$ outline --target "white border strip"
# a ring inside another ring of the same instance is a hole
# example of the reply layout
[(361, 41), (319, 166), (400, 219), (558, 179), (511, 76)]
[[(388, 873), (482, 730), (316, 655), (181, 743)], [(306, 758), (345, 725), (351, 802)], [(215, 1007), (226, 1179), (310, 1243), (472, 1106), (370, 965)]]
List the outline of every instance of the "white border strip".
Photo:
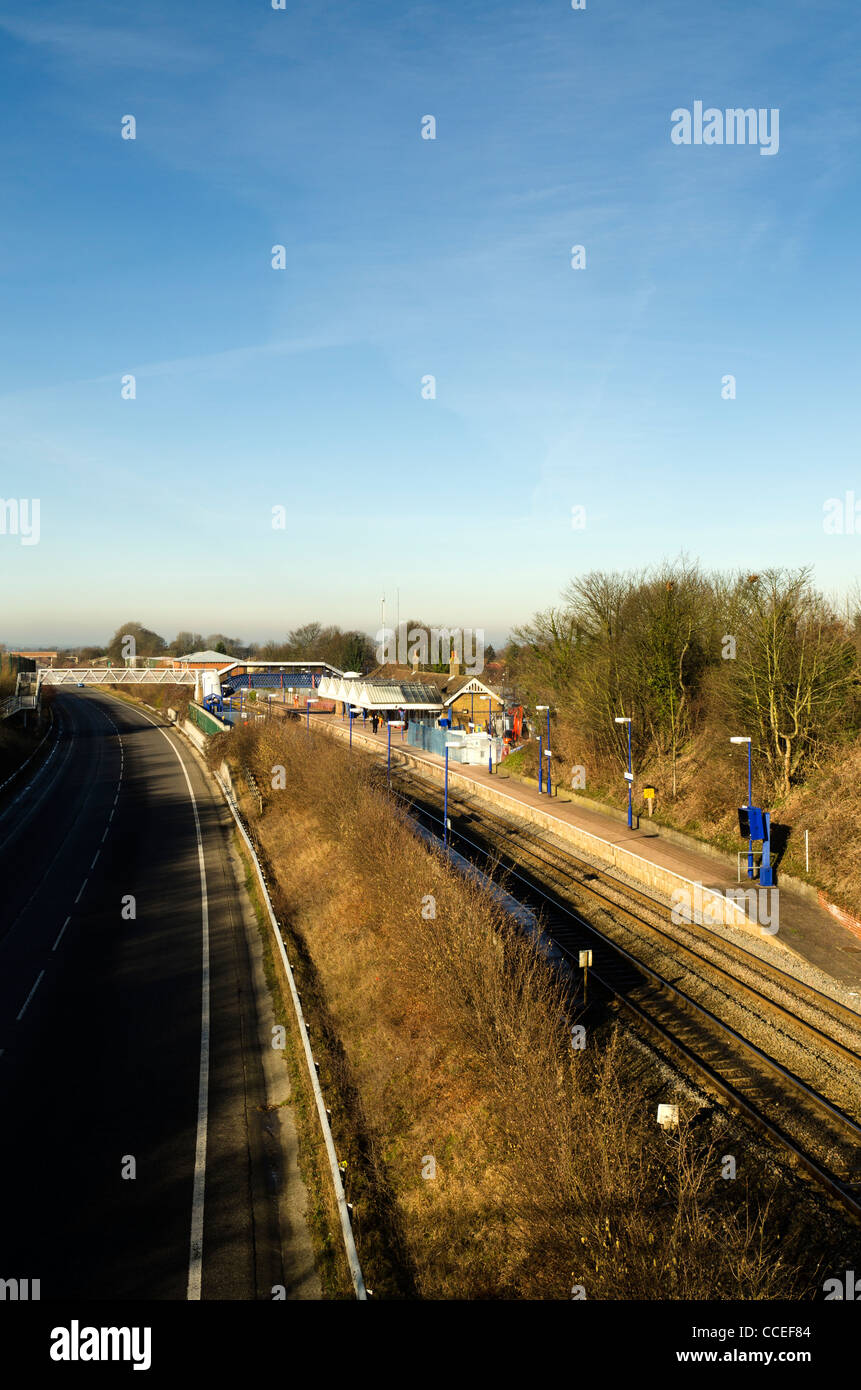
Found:
[(255, 850), (238, 814), (232, 797), (218, 773), (213, 774), (220, 787), (253, 861), (275, 939), (289, 985), (295, 1014), (298, 1023), (311, 1083), (328, 1156), (331, 1175), (336, 1197), (345, 1249), (356, 1297), (359, 1301), (366, 1301), (368, 1297), (354, 1241), (346, 1199), (324, 1099), (319, 1082), (301, 1005), (283, 941)]

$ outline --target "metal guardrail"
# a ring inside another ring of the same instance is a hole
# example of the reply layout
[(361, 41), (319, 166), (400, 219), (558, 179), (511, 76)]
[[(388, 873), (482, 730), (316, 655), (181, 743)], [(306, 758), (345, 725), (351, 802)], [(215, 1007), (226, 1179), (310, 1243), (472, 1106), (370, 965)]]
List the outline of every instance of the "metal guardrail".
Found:
[(188, 718), (204, 733), (209, 735), (230, 730), (231, 726), (206, 710), (195, 702), (191, 701), (188, 706)]
[(294, 1011), (302, 1041), (308, 1074), (312, 1088), (325, 1144), (335, 1194), (346, 1255), (357, 1301), (367, 1301), (368, 1295), (356, 1249), (342, 1177), (324, 1099), (320, 1085), (307, 1028), (289, 960), (258, 857), (239, 814), (233, 797), (218, 772), (213, 774), (220, 787), (255, 867), (263, 902), (269, 918), (278, 952), (290, 990)]
[(256, 778), (246, 764), (242, 762), (241, 767), (242, 773), (248, 787), (250, 793), (254, 799), (257, 806), (258, 814), (262, 815), (263, 811), (263, 798), (258, 785)]
[(22, 710), (38, 710), (38, 697), (34, 695), (27, 695), (23, 696), (15, 694), (0, 701), (0, 721), (7, 718)]

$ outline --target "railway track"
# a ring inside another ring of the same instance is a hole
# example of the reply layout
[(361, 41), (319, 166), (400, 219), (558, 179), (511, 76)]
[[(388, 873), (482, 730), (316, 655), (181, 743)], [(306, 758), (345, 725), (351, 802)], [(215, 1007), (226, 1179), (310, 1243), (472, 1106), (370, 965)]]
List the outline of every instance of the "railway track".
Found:
[[(672, 1053), (699, 1083), (743, 1113), (856, 1219), (861, 1220), (861, 1015), (735, 942), (697, 923), (672, 924), (666, 904), (616, 879), (518, 820), (498, 814), (473, 797), (449, 791), (450, 837), (459, 851), (496, 878), (501, 868), (507, 890), (535, 912), (543, 929), (576, 969), (581, 949), (592, 948), (594, 963), (589, 972), (590, 991), (595, 985)], [(438, 835), (442, 826), (442, 791), (393, 759), (393, 793)], [(602, 919), (599, 926), (578, 908)]]

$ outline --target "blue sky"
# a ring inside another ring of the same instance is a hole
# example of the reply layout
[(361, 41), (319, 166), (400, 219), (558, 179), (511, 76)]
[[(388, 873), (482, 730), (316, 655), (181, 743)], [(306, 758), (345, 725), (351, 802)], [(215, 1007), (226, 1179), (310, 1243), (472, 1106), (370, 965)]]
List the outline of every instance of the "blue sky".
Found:
[[(859, 208), (857, 63), (861, 13), (852, 3), (588, 0), (585, 12), (555, 3), (332, 3), (289, 0), (286, 12), (263, 0), (11, 5), (0, 0), (0, 497), (41, 499), (39, 544), (0, 534), (1, 641), (102, 641), (124, 619), (139, 619), (171, 638), (179, 627), (267, 638), (313, 618), (374, 630), (384, 591), (390, 616), (399, 586), (401, 614), (504, 634), (589, 568), (641, 567), (684, 551), (712, 568), (812, 563), (820, 586), (838, 594), (858, 575), (861, 535), (823, 532), (823, 502), (861, 485), (858, 462)], [(693, 104), (780, 109), (780, 152), (768, 158), (755, 146), (674, 146), (670, 113)], [(570, 268), (572, 245), (586, 246), (586, 269)], [(123, 374), (135, 374), (136, 400), (121, 399)], [(736, 376), (736, 400), (721, 399), (723, 375)], [(421, 118), (434, 115), (438, 138), (421, 139)], [(274, 244), (286, 246), (286, 270), (271, 269)], [(136, 116), (136, 140), (120, 138), (124, 115)], [(421, 398), (424, 375), (437, 377), (436, 400)], [(571, 507), (586, 507), (585, 529), (571, 529)], [(276, 505), (287, 507), (286, 530), (271, 527)]]

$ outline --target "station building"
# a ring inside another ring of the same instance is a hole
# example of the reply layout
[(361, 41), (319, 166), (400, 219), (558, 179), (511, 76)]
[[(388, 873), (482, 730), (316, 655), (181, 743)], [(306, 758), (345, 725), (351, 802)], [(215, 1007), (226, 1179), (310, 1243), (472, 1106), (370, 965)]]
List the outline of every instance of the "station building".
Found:
[(440, 720), (450, 718), (453, 728), (468, 729), (471, 723), (476, 729), (486, 729), (489, 715), (495, 729), (504, 708), (500, 695), (474, 676), (460, 674), (458, 661), (453, 657), (448, 673), (424, 671), (415, 666), (386, 665), (378, 667), (365, 677), (346, 675), (323, 679), (319, 686), (320, 697), (335, 700), (336, 712), (346, 714), (350, 706), (367, 714), (376, 713), (385, 719), (406, 718), (409, 722), (436, 725)]
[(368, 680), (389, 679), (404, 681), (416, 681), (436, 691), (439, 704), (439, 718), (451, 718), (453, 728), (467, 729), (471, 723), (476, 729), (486, 729), (489, 716), (495, 726), (504, 712), (504, 703), (499, 693), (476, 676), (468, 673), (461, 673), (458, 659), (453, 656), (449, 664), (449, 673), (442, 673), (392, 665), (379, 667), (369, 675)]

